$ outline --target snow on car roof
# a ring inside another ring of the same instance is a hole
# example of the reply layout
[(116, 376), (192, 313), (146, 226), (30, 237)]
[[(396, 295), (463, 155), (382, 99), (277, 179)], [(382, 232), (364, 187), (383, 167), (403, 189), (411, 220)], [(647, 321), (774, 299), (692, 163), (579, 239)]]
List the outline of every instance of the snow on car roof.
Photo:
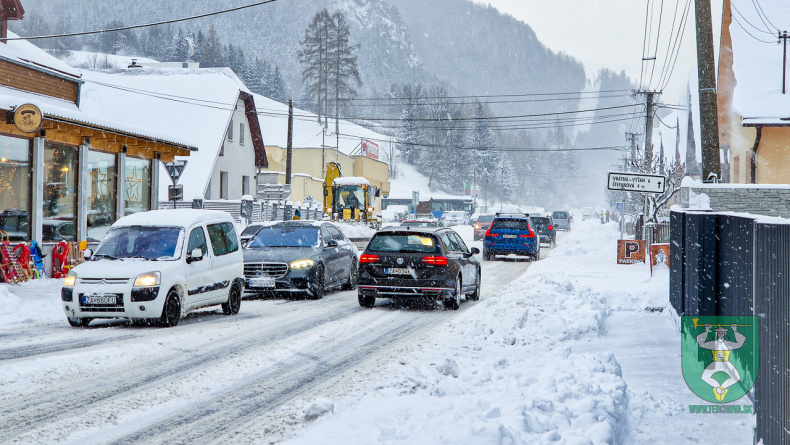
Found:
[(155, 210), (137, 213), (126, 216), (115, 222), (112, 227), (117, 227), (143, 225), (160, 226), (187, 227), (202, 221), (215, 221), (220, 220), (232, 222), (232, 216), (227, 212), (215, 210), (189, 209), (174, 209), (170, 210)]

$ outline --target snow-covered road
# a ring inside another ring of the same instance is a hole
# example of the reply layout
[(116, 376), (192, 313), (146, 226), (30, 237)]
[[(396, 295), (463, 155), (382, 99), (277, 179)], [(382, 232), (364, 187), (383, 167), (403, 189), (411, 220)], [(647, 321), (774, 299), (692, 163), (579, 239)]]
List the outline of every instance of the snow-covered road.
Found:
[[(445, 311), (440, 304), (379, 302), (372, 311), (358, 307), (355, 291), (333, 292), (320, 301), (281, 299), (245, 299), (239, 315), (227, 317), (218, 310), (203, 310), (186, 316), (176, 329), (163, 329), (130, 325), (123, 321), (94, 321), (88, 329), (71, 329), (60, 310), (59, 293), (61, 280), (44, 280), (17, 286), (0, 285), (0, 302), (4, 306), (0, 320), (0, 437), (7, 443), (219, 443), (228, 441), (260, 443), (294, 436), (294, 412), (302, 408), (299, 401), (341, 397), (350, 376), (371, 383), (359, 370), (393, 360), (435, 334), (436, 329), (478, 303), (464, 302), (458, 312)], [(498, 293), (509, 282), (521, 275), (530, 263), (522, 261), (484, 262), (482, 301)]]

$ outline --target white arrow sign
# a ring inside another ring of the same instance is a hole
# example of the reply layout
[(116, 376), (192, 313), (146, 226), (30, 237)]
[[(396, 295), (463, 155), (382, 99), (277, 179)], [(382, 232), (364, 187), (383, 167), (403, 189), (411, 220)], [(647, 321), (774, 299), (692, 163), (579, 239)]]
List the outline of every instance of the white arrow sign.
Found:
[(664, 193), (666, 189), (666, 179), (664, 176), (643, 174), (610, 172), (608, 175), (608, 189), (611, 190), (640, 192), (651, 193)]

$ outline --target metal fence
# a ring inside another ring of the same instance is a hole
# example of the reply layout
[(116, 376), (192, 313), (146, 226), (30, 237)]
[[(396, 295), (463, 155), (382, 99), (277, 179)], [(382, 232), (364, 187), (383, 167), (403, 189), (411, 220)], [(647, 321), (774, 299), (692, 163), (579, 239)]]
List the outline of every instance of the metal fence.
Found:
[(753, 217), (709, 212), (672, 212), (670, 218), (671, 235), (670, 246), (670, 303), (679, 315), (748, 315), (760, 317), (760, 335), (759, 342), (760, 370), (751, 395), (756, 413), (755, 443), (776, 444), (790, 444), (790, 346), (790, 326), (787, 321), (790, 316), (790, 224), (762, 222), (757, 216)]
[(652, 244), (661, 243), (669, 243), (670, 239), (670, 223), (648, 223), (644, 225), (643, 231), (644, 236), (643, 238), (648, 246)]
[[(299, 219), (308, 220), (315, 220), (323, 218), (323, 210), (318, 206), (309, 206), (301, 205), (293, 206), (290, 202), (276, 201), (259, 201), (254, 203), (251, 222), (288, 220), (293, 219), (294, 212), (299, 209), (301, 215)], [(241, 201), (215, 200), (200, 200), (203, 209), (212, 210), (219, 210), (229, 212), (236, 222), (241, 222)], [(189, 201), (178, 201), (175, 207), (181, 209), (188, 208), (194, 208), (196, 204)], [(173, 201), (159, 202), (159, 209), (174, 209)]]

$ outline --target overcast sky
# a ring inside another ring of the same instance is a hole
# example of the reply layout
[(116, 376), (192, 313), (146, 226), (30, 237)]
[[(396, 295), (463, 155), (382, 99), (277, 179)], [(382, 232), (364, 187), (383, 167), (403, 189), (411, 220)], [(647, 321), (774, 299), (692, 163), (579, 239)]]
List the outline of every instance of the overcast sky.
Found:
[[(604, 66), (616, 72), (623, 70), (637, 83), (642, 76), (646, 85), (652, 73), (653, 79), (649, 89), (658, 89), (660, 73), (665, 64), (670, 34), (674, 42), (683, 9), (687, 2), (683, 0), (664, 0), (663, 14), (659, 14), (662, 1), (636, 0), (471, 0), (477, 3), (492, 5), (501, 11), (527, 23), (536, 33), (539, 40), (554, 51), (565, 53), (584, 63), (589, 78)], [(696, 69), (696, 44), (694, 24), (694, 0), (691, 5), (677, 64), (664, 90), (663, 101), (669, 103), (677, 103), (684, 93), (689, 69)], [(656, 56), (655, 72), (651, 61), (646, 63), (646, 74), (641, 74), (648, 2), (653, 9), (650, 29), (651, 41), (646, 57)], [(712, 15), (714, 30), (714, 43), (718, 55), (721, 15), (721, 1), (714, 0)], [(674, 33), (670, 30), (675, 16), (676, 4), (678, 9)], [(659, 16), (661, 16), (661, 31), (658, 31)], [(658, 51), (655, 43), (659, 36)]]

